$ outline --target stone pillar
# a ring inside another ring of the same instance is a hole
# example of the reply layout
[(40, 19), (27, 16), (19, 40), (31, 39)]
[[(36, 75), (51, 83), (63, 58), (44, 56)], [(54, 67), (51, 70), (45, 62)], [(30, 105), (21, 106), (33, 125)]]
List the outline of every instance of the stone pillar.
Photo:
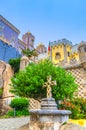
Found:
[(20, 61), (20, 70), (24, 70), (27, 65), (28, 65), (29, 61), (28, 57), (24, 56), (23, 56)]

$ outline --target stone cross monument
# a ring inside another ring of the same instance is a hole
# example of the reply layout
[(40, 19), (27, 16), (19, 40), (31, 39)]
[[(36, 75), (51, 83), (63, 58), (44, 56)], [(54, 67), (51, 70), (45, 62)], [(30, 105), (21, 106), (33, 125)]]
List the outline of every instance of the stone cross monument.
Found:
[(47, 76), (47, 82), (43, 83), (45, 84), (42, 86), (47, 88), (47, 98), (52, 98), (52, 90), (51, 86), (52, 86), (56, 85), (56, 81), (52, 81), (52, 80), (51, 76)]
[(54, 98), (52, 98), (52, 86), (55, 85), (56, 85), (56, 81), (52, 81), (51, 76), (48, 76), (47, 78), (47, 82), (43, 83), (45, 84), (42, 86), (47, 88), (47, 98), (43, 98), (41, 101), (41, 107), (40, 109), (30, 110), (30, 122), (28, 126), (30, 127), (27, 129), (32, 130), (60, 130), (60, 124), (66, 122), (67, 122), (68, 118), (69, 118), (69, 114), (71, 114), (71, 112), (67, 110), (59, 110), (57, 109), (57, 105)]

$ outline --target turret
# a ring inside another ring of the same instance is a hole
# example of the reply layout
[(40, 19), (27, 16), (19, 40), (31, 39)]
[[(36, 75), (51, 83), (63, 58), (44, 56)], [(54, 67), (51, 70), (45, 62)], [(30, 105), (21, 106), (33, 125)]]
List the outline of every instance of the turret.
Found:
[(79, 56), (80, 61), (84, 68), (85, 70), (86, 68), (86, 42), (83, 42), (83, 41), (79, 44), (78, 48)]
[(26, 46), (26, 49), (30, 48), (28, 49), (32, 50), (34, 49), (34, 43), (35, 37), (29, 32), (25, 33), (22, 37), (22, 39)]

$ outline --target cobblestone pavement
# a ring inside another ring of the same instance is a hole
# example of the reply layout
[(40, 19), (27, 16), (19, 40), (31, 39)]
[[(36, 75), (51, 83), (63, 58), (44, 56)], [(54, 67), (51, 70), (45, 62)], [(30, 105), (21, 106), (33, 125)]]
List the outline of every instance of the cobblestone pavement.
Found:
[(2, 119), (0, 119), (0, 130), (17, 130), (17, 128), (21, 127), (23, 125), (28, 123), (29, 121), (29, 115), (28, 117), (16, 118)]

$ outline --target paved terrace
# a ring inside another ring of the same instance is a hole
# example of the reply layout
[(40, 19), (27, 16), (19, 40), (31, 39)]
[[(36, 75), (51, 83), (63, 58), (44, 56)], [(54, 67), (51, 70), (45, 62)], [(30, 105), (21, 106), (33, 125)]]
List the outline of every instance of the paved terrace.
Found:
[(29, 121), (29, 116), (27, 117), (16, 118), (4, 119), (0, 119), (0, 130), (17, 130), (17, 128), (21, 127), (23, 125), (28, 123)]

